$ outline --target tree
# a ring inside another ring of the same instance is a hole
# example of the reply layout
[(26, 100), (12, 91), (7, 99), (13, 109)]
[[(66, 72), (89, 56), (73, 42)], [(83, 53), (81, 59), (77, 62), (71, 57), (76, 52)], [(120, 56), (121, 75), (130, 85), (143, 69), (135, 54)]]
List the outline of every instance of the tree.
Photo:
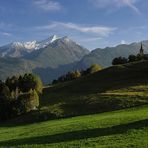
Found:
[(9, 119), (10, 116), (11, 118), (12, 112), (12, 108), (11, 103), (12, 99), (11, 98), (11, 94), (9, 89), (8, 86), (7, 86), (2, 82), (0, 82), (0, 120), (4, 120)]
[(4, 84), (6, 83), (0, 82), (0, 99), (4, 99), (8, 101), (10, 101), (11, 95), (11, 93), (8, 86), (6, 85)]
[(63, 83), (61, 82), (71, 81), (76, 79), (82, 76), (83, 76), (94, 73), (100, 70), (102, 70), (102, 67), (101, 66), (97, 64), (94, 64), (86, 70), (79, 71), (79, 70), (74, 71), (70, 72), (67, 73), (67, 74), (60, 76), (57, 80), (53, 80), (52, 84)]
[(137, 56), (133, 55), (130, 55), (128, 58), (128, 62), (133, 62), (137, 61)]
[(113, 59), (112, 64), (113, 65), (117, 65), (124, 64), (128, 63), (128, 60), (124, 57), (120, 57)]
[(97, 64), (92, 64), (94, 65), (90, 65), (92, 66), (86, 70), (87, 75), (88, 74), (91, 74), (96, 72), (102, 70), (102, 67), (101, 66)]
[(14, 76), (11, 78), (8, 77), (5, 82), (5, 83), (9, 88), (11, 92), (16, 90), (16, 89), (18, 86), (19, 81), (18, 83), (18, 77)]
[(0, 120), (6, 120), (18, 115), (29, 112), (38, 108), (39, 104), (39, 98), (38, 94), (42, 92), (43, 85), (41, 80), (38, 76), (31, 74), (23, 74), (25, 75), (19, 77), (14, 76), (10, 78), (7, 78), (7, 79), (4, 84), (1, 80), (0, 83)]
[(82, 76), (81, 75), (80, 71), (76, 70), (78, 71), (69, 72), (66, 76), (66, 80), (70, 81), (78, 78)]
[(58, 83), (58, 80), (53, 80), (52, 83), (53, 85)]
[(142, 55), (138, 54), (137, 57), (137, 61), (145, 60), (144, 59), (144, 55)]
[(81, 77), (81, 72), (78, 70), (77, 69), (74, 73), (74, 77), (75, 79)]
[(146, 60), (148, 60), (148, 56), (146, 55), (144, 55), (143, 59)]
[(76, 71), (68, 72), (67, 74), (60, 76), (57, 80), (53, 80), (52, 84), (55, 84), (68, 81), (71, 81), (80, 77), (81, 77), (81, 72), (77, 70)]
[(29, 112), (33, 110), (36, 110), (38, 108), (39, 104), (39, 97), (36, 91), (37, 90), (31, 90), (27, 93), (21, 94), (18, 99), (16, 105), (17, 103), (17, 108), (16, 106), (18, 114), (21, 114)]
[(43, 85), (41, 80), (38, 76), (31, 74), (26, 74), (22, 77), (19, 77), (19, 87), (22, 92), (29, 92), (31, 90), (36, 90), (37, 93), (42, 93)]

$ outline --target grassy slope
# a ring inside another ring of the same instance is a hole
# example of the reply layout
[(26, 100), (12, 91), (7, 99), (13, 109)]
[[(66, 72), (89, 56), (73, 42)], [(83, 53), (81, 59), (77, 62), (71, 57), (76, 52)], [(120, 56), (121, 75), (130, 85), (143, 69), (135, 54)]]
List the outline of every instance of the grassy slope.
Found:
[(69, 148), (76, 147), (95, 147), (108, 148), (106, 147), (114, 148), (118, 147), (123, 148), (129, 147), (142, 148), (147, 148), (148, 146), (148, 106), (143, 106), (139, 107), (126, 110), (116, 111), (112, 112), (93, 115), (76, 117), (67, 119), (56, 120), (20, 126), (13, 126), (9, 124), (5, 124), (0, 126), (0, 147), (24, 147), (28, 148), (41, 147), (71, 147)]
[(121, 66), (116, 66), (105, 69), (95, 74), (84, 77), (72, 82), (69, 82), (53, 86), (54, 87), (45, 88), (41, 100), (41, 109), (44, 111), (51, 112), (57, 116), (73, 116), (78, 115), (98, 113), (100, 112), (109, 111), (131, 107), (148, 103), (148, 64), (147, 60), (142, 62), (134, 63)]

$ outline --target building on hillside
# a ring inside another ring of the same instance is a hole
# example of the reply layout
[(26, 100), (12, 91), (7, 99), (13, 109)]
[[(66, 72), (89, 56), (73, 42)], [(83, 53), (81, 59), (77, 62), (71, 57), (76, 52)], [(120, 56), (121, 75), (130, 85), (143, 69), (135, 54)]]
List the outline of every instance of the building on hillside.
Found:
[(144, 55), (144, 51), (143, 44), (141, 42), (141, 46), (140, 50), (139, 55), (143, 56)]
[(141, 45), (138, 55), (140, 55), (142, 57), (148, 58), (148, 54), (144, 54), (144, 50), (142, 42)]

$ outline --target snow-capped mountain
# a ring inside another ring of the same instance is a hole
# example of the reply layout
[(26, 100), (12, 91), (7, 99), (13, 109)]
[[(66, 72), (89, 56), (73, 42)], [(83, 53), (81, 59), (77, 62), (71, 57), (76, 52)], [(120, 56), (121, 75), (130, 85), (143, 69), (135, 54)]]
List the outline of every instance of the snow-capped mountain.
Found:
[(37, 50), (42, 48), (46, 48), (45, 47), (59, 39), (61, 38), (56, 35), (54, 35), (44, 40), (40, 41), (39, 40), (36, 44), (36, 48), (35, 49)]
[(22, 74), (27, 72), (31, 72), (36, 74), (39, 75), (44, 83), (48, 83), (62, 75), (68, 72), (73, 70), (75, 64), (82, 59), (85, 55), (89, 54), (89, 51), (85, 48), (79, 45), (75, 42), (67, 37), (62, 37), (60, 38), (54, 35), (46, 39), (41, 41), (21, 42), (15, 42), (2, 47), (0, 47), (0, 80), (4, 80), (8, 77), (10, 77), (14, 75)]
[(22, 57), (27, 54), (33, 52), (31, 51), (38, 50), (44, 48), (55, 41), (60, 38), (61, 37), (59, 37), (55, 35), (52, 36), (45, 40), (39, 41), (33, 40), (35, 41), (23, 42), (14, 42), (4, 46), (0, 47), (0, 57)]

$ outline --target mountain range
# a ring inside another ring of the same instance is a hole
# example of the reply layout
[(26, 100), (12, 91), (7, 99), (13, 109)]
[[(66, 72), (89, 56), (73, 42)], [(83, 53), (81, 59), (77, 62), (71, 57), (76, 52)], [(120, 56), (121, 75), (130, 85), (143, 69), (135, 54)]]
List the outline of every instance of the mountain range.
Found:
[(54, 35), (45, 40), (41, 41), (35, 41), (37, 40), (26, 42), (14, 42), (4, 46), (0, 47), (0, 57), (15, 57), (13, 58), (19, 57), (23, 57), (23, 56), (32, 52), (36, 50), (38, 50), (44, 48), (55, 41), (56, 40), (60, 38), (55, 35)]
[(41, 41), (21, 42), (16, 42), (0, 47), (0, 78), (1, 80), (5, 80), (6, 78), (16, 74), (21, 74), (27, 72), (32, 72), (37, 74), (40, 75), (44, 83), (48, 83), (62, 74), (67, 73), (65, 72), (71, 71), (74, 63), (80, 61), (85, 55), (89, 54), (89, 51), (85, 48), (79, 45), (67, 37), (61, 37), (61, 38), (54, 35), (45, 40)]
[[(54, 79), (70, 71), (74, 70), (79, 69), (79, 70), (88, 68), (91, 64), (99, 64), (104, 67), (107, 67), (111, 65), (113, 58), (121, 56), (127, 57), (131, 54), (138, 54), (140, 47), (140, 43), (133, 43), (128, 45), (124, 44), (119, 45), (115, 47), (107, 47), (103, 49), (98, 48), (90, 52), (89, 50), (83, 47), (72, 40), (68, 37), (59, 37), (54, 35), (42, 41), (17, 42), (14, 42), (4, 46), (0, 47), (0, 80), (4, 80), (8, 77), (15, 75), (22, 74), (28, 72), (32, 72), (40, 76), (44, 83), (50, 83)], [(145, 50), (145, 53), (148, 53), (148, 41), (143, 41), (143, 46)]]

